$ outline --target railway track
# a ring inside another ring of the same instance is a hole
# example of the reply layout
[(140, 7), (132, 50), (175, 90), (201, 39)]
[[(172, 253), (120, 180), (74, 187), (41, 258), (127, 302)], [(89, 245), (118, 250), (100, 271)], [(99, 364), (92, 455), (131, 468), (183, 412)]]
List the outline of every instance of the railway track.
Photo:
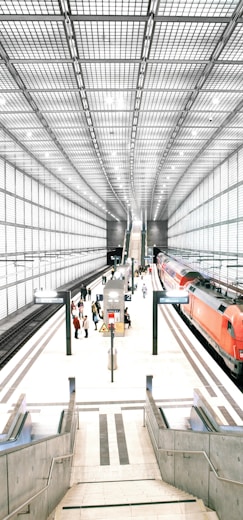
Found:
[[(29, 315), (21, 319), (10, 328), (0, 335), (0, 370), (4, 367), (32, 336), (60, 309), (61, 305), (49, 304), (51, 305), (38, 305), (38, 307), (33, 304), (33, 312), (30, 312)], [(93, 281), (107, 272), (108, 266), (98, 271), (91, 273), (88, 277), (81, 279), (73, 284), (60, 289), (61, 290), (71, 291), (71, 297), (74, 297), (80, 290), (80, 285), (82, 284), (88, 287)]]

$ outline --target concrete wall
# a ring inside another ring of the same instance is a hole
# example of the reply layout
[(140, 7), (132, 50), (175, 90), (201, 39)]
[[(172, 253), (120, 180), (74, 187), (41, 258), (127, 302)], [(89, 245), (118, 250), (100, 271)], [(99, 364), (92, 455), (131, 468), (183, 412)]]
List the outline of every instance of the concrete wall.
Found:
[(152, 221), (148, 221), (147, 224), (147, 246), (149, 247), (153, 247), (155, 243), (157, 247), (162, 248), (167, 246), (167, 221), (158, 221), (156, 222)]
[[(43, 441), (33, 443), (24, 447), (3, 452), (0, 456), (0, 518), (3, 519), (10, 513), (14, 512), (21, 504), (27, 502), (27, 504), (21, 511), (28, 513), (28, 520), (46, 519), (63, 497), (69, 487), (72, 458), (64, 456), (70, 452), (70, 434), (65, 434), (58, 437), (49, 438)], [(50, 473), (53, 457), (61, 457), (58, 461), (53, 463), (53, 471)], [(28, 500), (39, 491), (41, 494), (28, 504)], [(13, 520), (17, 520), (18, 514), (17, 513), (12, 516)], [(51, 473), (50, 483), (48, 478)], [(40, 491), (47, 487), (43, 492)]]
[(243, 444), (243, 436), (239, 434), (229, 434), (197, 432), (167, 429), (162, 425), (156, 413), (156, 408), (151, 393), (147, 390), (146, 407), (146, 423), (150, 436), (163, 480), (178, 488), (188, 492), (203, 500), (206, 505), (216, 511), (221, 520), (238, 520), (242, 518), (243, 504), (243, 466), (242, 462)]
[(70, 396), (68, 409), (64, 413), (60, 435), (49, 437), (45, 439), (27, 444), (14, 449), (7, 449), (0, 454), (0, 520), (6, 520), (10, 518), (14, 520), (25, 517), (29, 520), (46, 520), (54, 510), (65, 494), (69, 487), (72, 463), (73, 449), (77, 424), (75, 393), (75, 378), (69, 378)]
[[(168, 223), (165, 219), (164, 221), (157, 221), (159, 222), (149, 221), (147, 223), (147, 240), (146, 238), (147, 247), (153, 247), (154, 243), (158, 247), (167, 247), (167, 227)], [(126, 230), (127, 225), (125, 221), (119, 222), (112, 222), (108, 221), (107, 224), (107, 247), (118, 247), (119, 244), (123, 247), (124, 238)]]
[(124, 239), (125, 234), (127, 225), (125, 221), (120, 222), (108, 221), (107, 224), (107, 246), (110, 247), (117, 247), (119, 246), (123, 247)]

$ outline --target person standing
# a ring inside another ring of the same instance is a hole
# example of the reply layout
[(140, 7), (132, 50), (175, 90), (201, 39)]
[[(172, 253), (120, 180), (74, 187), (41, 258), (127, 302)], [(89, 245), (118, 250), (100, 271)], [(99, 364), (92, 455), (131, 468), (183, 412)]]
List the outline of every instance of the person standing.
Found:
[(71, 312), (72, 318), (74, 318), (76, 310), (76, 305), (72, 299), (71, 304)]
[(83, 288), (83, 300), (86, 301), (87, 292), (87, 288), (85, 285)]
[(97, 310), (98, 315), (100, 318), (101, 305), (99, 301), (99, 300), (96, 299), (95, 303)]
[(93, 301), (91, 306), (92, 318), (93, 321), (95, 326), (95, 330), (97, 330), (98, 317), (98, 313), (96, 305), (97, 304)]
[(97, 327), (97, 325), (99, 321), (99, 317), (98, 312), (95, 316), (94, 314), (94, 321), (95, 329), (93, 330), (98, 330)]
[(92, 302), (91, 306), (92, 318), (93, 322), (96, 320), (94, 319), (96, 315), (97, 314), (98, 314), (97, 308), (95, 302)]
[(83, 321), (83, 327), (85, 335), (85, 336), (83, 337), (88, 338), (88, 335), (89, 323), (87, 315), (85, 315)]
[(145, 284), (146, 283), (143, 283), (142, 290), (143, 298), (145, 298), (147, 293), (147, 288)]
[(81, 297), (78, 303), (79, 317), (79, 318), (83, 318), (84, 307), (84, 303)]
[(78, 338), (78, 334), (80, 327), (80, 323), (79, 319), (77, 315), (75, 315), (73, 320), (73, 324), (75, 329), (75, 336), (74, 336), (77, 340)]

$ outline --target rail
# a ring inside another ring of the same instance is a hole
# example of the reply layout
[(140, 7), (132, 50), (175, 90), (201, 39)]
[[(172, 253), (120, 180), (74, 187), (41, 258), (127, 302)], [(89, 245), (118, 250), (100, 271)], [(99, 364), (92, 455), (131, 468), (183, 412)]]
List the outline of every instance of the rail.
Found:
[[(59, 424), (60, 431), (63, 430), (63, 434), (69, 434), (69, 446), (72, 453), (57, 455), (51, 458), (51, 461), (49, 467), (48, 476), (46, 477), (43, 475), (41, 478), (46, 481), (46, 484), (40, 489), (34, 493), (23, 502), (17, 507), (6, 515), (6, 510), (5, 513), (5, 517), (1, 518), (1, 520), (9, 520), (22, 511), (27, 506), (29, 507), (31, 503), (41, 495), (49, 488), (51, 483), (55, 479), (52, 479), (54, 467), (56, 463), (72, 458), (74, 454), (75, 436), (76, 429), (78, 421), (78, 410), (76, 406), (76, 396), (75, 387), (76, 385), (75, 378), (71, 377), (69, 379), (69, 388), (70, 396), (68, 410), (65, 418), (65, 413), (61, 415), (63, 419), (62, 424)], [(36, 444), (42, 444), (42, 442), (52, 442), (54, 438), (50, 437), (42, 441), (40, 441)], [(53, 436), (59, 439), (60, 434)], [(29, 448), (32, 444), (28, 444), (25, 448)], [(47, 451), (49, 452), (50, 447)]]
[(12, 437), (13, 437), (16, 426), (17, 426), (20, 418), (21, 422), (25, 416), (26, 412), (26, 398), (25, 394), (21, 394), (4, 428), (2, 432), (2, 436), (1, 443), (3, 443), (7, 441)]
[[(60, 309), (61, 305), (43, 305), (39, 308), (34, 310), (34, 303), (33, 305), (33, 310), (24, 318), (0, 335), (0, 369), (2, 369), (8, 362), (23, 346), (43, 325), (47, 321)], [(81, 279), (77, 282), (64, 286), (66, 290), (70, 290), (72, 298), (80, 290), (80, 284), (83, 283), (88, 286), (95, 280), (104, 273), (108, 271), (109, 267), (105, 265), (105, 267), (95, 271), (85, 278)]]
[(28, 316), (12, 327), (0, 336), (0, 348), (1, 352), (0, 357), (0, 369), (4, 367), (6, 363), (10, 360), (35, 333), (35, 332), (59, 310), (61, 306), (59, 305), (49, 305), (44, 308), (38, 309), (34, 311)]
[[(207, 461), (209, 466), (218, 480), (224, 482), (238, 485), (243, 486), (243, 482), (235, 480), (220, 476), (211, 460), (208, 456), (206, 452), (203, 450), (190, 450), (186, 449), (180, 450), (168, 448), (162, 448), (157, 446), (158, 452), (159, 451), (162, 452), (169, 454), (180, 454), (184, 455), (188, 454), (195, 455), (203, 455)], [(156, 439), (153, 432), (153, 429), (150, 430), (150, 436), (152, 433), (153, 439), (156, 445), (157, 445)]]
[[(243, 497), (242, 488), (243, 490), (241, 460), (239, 456), (242, 446), (242, 436), (228, 434), (229, 442), (225, 442), (225, 433), (219, 432), (199, 432), (176, 429), (165, 430), (158, 422), (153, 412), (153, 406), (154, 401), (151, 393), (147, 388), (146, 399), (146, 424), (162, 479), (166, 482), (177, 487), (202, 499), (207, 506), (213, 508), (218, 514), (222, 520), (237, 520), (242, 517)], [(230, 460), (232, 465), (227, 465)]]
[(47, 490), (50, 485), (51, 480), (54, 466), (54, 464), (60, 460), (62, 460), (73, 457), (74, 453), (73, 451), (71, 454), (63, 455), (61, 455), (52, 459), (49, 471), (49, 474), (47, 478), (47, 484), (40, 490), (33, 495), (27, 500), (19, 506), (13, 511), (3, 518), (1, 519), (4, 520), (8, 520), (12, 518), (15, 515), (19, 513), (28, 505), (32, 502), (39, 496)]

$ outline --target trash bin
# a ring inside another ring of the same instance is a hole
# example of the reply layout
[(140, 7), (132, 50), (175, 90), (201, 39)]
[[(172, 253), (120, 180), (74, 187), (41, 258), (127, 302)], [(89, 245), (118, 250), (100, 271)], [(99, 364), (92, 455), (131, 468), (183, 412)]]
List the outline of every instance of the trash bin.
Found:
[[(113, 349), (113, 370), (116, 370), (117, 368), (117, 351), (114, 347)], [(109, 349), (108, 352), (108, 369), (111, 370), (111, 349)]]

